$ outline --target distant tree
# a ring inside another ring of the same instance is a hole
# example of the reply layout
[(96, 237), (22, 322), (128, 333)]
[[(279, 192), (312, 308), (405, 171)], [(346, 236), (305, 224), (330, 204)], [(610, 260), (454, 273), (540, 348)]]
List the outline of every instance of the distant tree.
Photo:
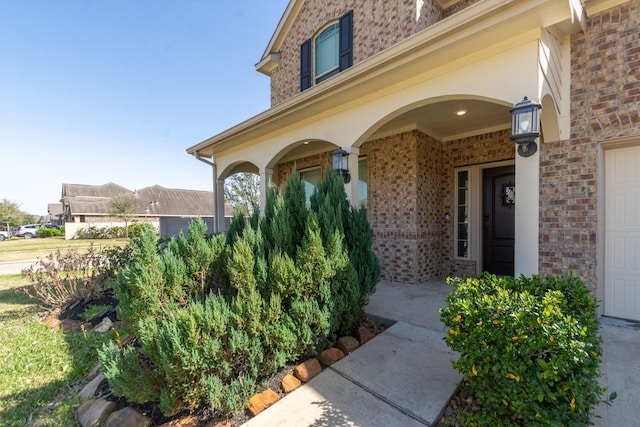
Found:
[(260, 199), (260, 179), (258, 175), (252, 173), (242, 172), (228, 177), (225, 181), (225, 198), (234, 208), (239, 208), (244, 216), (251, 216), (258, 207)]
[(113, 197), (109, 203), (109, 214), (118, 218), (125, 222), (125, 237), (128, 238), (128, 223), (130, 218), (138, 212), (139, 204), (131, 194), (124, 194)]
[(32, 223), (35, 221), (34, 216), (20, 210), (20, 205), (17, 203), (4, 198), (0, 203), (0, 223), (2, 227), (7, 227), (7, 229), (18, 225)]

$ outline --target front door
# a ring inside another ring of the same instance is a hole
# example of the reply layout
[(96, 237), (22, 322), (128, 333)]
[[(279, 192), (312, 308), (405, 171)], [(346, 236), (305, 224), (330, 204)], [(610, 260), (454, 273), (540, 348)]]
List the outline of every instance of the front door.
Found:
[(493, 274), (513, 276), (514, 272), (514, 248), (515, 226), (515, 166), (506, 166), (504, 167), (483, 169), (483, 270)]

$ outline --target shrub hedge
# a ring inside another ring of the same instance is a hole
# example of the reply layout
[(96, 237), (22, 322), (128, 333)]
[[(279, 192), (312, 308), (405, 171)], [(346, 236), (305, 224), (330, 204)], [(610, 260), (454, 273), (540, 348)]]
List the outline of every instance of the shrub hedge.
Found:
[(124, 226), (103, 227), (97, 226), (90, 226), (76, 230), (76, 237), (80, 239), (105, 239), (122, 238), (126, 236), (128, 231), (128, 237), (135, 237), (140, 236), (143, 230), (147, 225), (149, 223), (141, 223), (138, 222), (129, 224), (125, 230)]
[[(258, 214), (247, 220), (238, 214), (233, 218), (228, 235), (206, 236), (206, 227), (201, 220), (192, 222), (187, 235), (172, 240), (161, 250), (153, 232), (144, 229), (140, 237), (132, 239), (132, 258), (119, 276), (115, 290), (119, 301), (118, 314), (134, 331), (135, 345), (124, 346), (119, 341), (106, 344), (99, 353), (100, 363), (114, 393), (135, 402), (158, 401), (165, 415), (206, 405), (221, 413), (232, 413), (242, 409), (260, 382), (290, 361), (317, 353), (336, 340), (339, 334), (351, 332), (379, 278), (380, 268), (371, 246), (371, 233), (364, 210), (350, 209), (341, 179), (331, 171), (315, 192), (310, 209), (306, 208), (304, 188), (295, 170), (283, 191), (270, 190), (264, 215)], [(351, 229), (349, 236), (356, 241), (346, 241), (344, 229)]]
[(450, 328), (445, 341), (461, 356), (452, 364), (464, 375), (464, 380), (480, 409), (476, 412), (462, 414), (464, 425), (586, 425), (604, 390), (598, 385), (599, 367), (602, 356), (602, 343), (596, 311), (597, 303), (579, 279), (572, 274), (556, 277), (542, 278), (538, 276), (514, 278), (484, 274), (476, 278), (450, 279), (449, 283), (456, 288), (448, 295), (446, 307), (441, 308), (441, 320)]

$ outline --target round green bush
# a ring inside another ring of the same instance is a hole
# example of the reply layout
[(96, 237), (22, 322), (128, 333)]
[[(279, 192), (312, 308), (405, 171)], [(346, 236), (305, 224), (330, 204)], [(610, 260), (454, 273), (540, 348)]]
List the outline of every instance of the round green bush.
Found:
[(476, 278), (450, 279), (449, 283), (456, 288), (448, 295), (446, 307), (441, 308), (441, 320), (448, 326), (447, 343), (452, 349), (460, 353), (459, 359), (451, 363), (464, 375), (464, 380), (480, 409), (476, 412), (461, 414), (465, 425), (584, 425), (589, 423), (590, 415), (605, 390), (598, 383), (602, 346), (596, 310), (597, 303), (580, 280), (572, 274), (543, 278), (538, 276), (514, 278), (484, 274)]

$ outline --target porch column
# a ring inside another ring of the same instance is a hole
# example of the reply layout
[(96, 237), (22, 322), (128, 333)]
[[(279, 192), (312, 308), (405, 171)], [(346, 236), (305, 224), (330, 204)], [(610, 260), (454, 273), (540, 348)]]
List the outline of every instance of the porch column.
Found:
[(351, 147), (350, 152), (348, 158), (348, 165), (351, 177), (350, 183), (345, 184), (345, 190), (347, 194), (347, 197), (353, 207), (359, 207), (359, 187), (358, 183), (359, 169), (359, 148)]
[(260, 170), (260, 210), (263, 215), (266, 209), (266, 201), (269, 187), (272, 181), (273, 169), (267, 168)]
[[(226, 231), (225, 217), (224, 194), (224, 179), (217, 179), (217, 176), (214, 185), (214, 233), (220, 233)], [(217, 169), (214, 165), (214, 177), (217, 173), (216, 169)]]
[(539, 176), (539, 154), (541, 147), (539, 139), (535, 141), (538, 146), (538, 151), (530, 157), (523, 157), (516, 153), (515, 173), (516, 189), (515, 218), (515, 239), (514, 272), (516, 277), (522, 274), (529, 275), (538, 273), (539, 246), (538, 242), (539, 234), (539, 195), (540, 191)]

